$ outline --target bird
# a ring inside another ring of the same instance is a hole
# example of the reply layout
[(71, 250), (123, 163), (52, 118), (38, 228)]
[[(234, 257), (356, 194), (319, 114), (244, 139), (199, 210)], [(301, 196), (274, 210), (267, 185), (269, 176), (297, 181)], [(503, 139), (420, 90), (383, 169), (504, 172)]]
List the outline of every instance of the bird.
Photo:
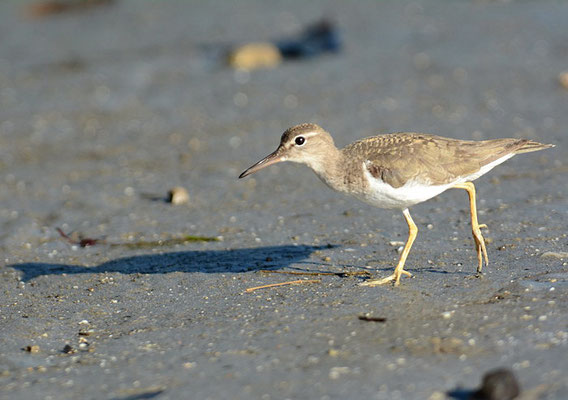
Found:
[(467, 190), (469, 200), (472, 233), (477, 254), (477, 273), (481, 274), (484, 263), (488, 266), (489, 262), (485, 241), (480, 229), (488, 227), (478, 222), (474, 181), (495, 167), (516, 155), (550, 148), (555, 146), (526, 139), (506, 138), (478, 141), (462, 140), (422, 133), (407, 132), (383, 134), (360, 139), (339, 150), (335, 145), (333, 138), (325, 129), (314, 123), (305, 123), (289, 127), (282, 135), (277, 149), (241, 173), (239, 178), (243, 178), (271, 165), (286, 161), (307, 165), (331, 189), (354, 197), (374, 207), (401, 210), (408, 225), (408, 237), (393, 273), (385, 278), (368, 280), (361, 284), (368, 286), (375, 286), (391, 283), (398, 287), (402, 276), (413, 276), (404, 267), (418, 230), (409, 212), (410, 207), (428, 200), (451, 188)]

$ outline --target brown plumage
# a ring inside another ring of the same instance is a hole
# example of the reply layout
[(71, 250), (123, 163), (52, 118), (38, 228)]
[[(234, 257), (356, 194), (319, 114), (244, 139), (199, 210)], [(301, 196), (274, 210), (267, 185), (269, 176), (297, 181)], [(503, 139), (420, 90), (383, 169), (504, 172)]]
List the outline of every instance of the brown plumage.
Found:
[(419, 133), (394, 133), (362, 139), (351, 144), (342, 149), (343, 154), (356, 157), (362, 161), (368, 160), (368, 169), (373, 176), (382, 180), (395, 188), (399, 188), (410, 180), (416, 180), (423, 183), (440, 185), (452, 182), (458, 178), (472, 175), (482, 167), (511, 153), (518, 154), (525, 152), (536, 151), (552, 146), (546, 145), (524, 139), (500, 139), (481, 141), (466, 141)]

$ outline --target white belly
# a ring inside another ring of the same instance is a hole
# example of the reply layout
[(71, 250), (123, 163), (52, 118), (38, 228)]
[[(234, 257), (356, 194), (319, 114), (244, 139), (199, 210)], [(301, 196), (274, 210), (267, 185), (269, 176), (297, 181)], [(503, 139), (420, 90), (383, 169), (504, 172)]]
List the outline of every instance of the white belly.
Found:
[(410, 181), (398, 188), (394, 188), (381, 180), (374, 177), (364, 167), (364, 172), (369, 185), (365, 193), (352, 193), (359, 199), (375, 207), (393, 209), (404, 209), (432, 198), (452, 187), (456, 182), (443, 185), (427, 185), (414, 181)]
[(357, 198), (369, 204), (379, 208), (400, 209), (404, 209), (435, 197), (456, 184), (475, 180), (497, 166), (515, 155), (509, 154), (484, 166), (477, 172), (468, 176), (460, 177), (450, 183), (442, 185), (429, 185), (422, 182), (414, 181), (410, 181), (398, 188), (393, 187), (379, 179), (372, 176), (363, 162), (362, 166), (364, 175), (369, 185), (365, 193), (353, 193)]

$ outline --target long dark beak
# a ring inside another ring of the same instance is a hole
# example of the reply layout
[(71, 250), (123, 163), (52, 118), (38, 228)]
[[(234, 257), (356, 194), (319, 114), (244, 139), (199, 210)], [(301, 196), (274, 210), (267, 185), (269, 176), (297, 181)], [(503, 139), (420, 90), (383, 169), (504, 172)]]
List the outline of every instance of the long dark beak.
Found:
[(273, 164), (284, 161), (285, 159), (281, 154), (280, 147), (277, 150), (267, 156), (250, 167), (243, 172), (239, 175), (239, 179), (245, 177)]

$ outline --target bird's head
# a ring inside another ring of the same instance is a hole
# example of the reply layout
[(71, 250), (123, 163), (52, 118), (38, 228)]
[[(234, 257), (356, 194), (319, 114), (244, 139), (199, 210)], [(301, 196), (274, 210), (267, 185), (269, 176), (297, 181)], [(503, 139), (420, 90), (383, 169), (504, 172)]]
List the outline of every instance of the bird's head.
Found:
[(253, 165), (242, 173), (238, 178), (243, 178), (268, 166), (283, 161), (290, 161), (305, 164), (317, 171), (324, 163), (330, 153), (336, 149), (331, 135), (318, 125), (310, 123), (306, 123), (291, 127), (283, 133), (278, 147), (275, 151)]

